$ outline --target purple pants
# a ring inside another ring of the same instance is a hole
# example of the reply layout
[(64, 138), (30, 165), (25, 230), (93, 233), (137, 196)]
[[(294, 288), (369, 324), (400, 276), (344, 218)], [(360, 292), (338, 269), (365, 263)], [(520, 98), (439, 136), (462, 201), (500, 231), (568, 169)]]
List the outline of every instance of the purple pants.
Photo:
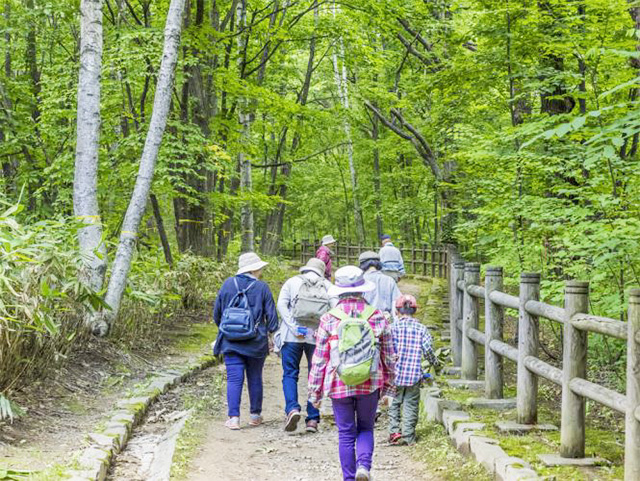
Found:
[(344, 481), (354, 481), (358, 466), (362, 466), (369, 470), (371, 469), (374, 446), (374, 430), (376, 413), (379, 397), (379, 391), (377, 390), (368, 395), (361, 395), (338, 399), (332, 398), (333, 410), (339, 437), (339, 454)]

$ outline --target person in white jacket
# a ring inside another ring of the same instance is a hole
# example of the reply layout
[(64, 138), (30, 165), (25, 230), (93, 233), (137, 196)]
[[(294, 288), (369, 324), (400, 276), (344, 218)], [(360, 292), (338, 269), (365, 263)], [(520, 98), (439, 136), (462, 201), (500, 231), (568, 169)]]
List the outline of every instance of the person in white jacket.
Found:
[[(281, 320), (279, 339), (283, 370), (283, 388), (285, 400), (285, 431), (290, 432), (295, 431), (301, 416), (301, 407), (298, 401), (298, 383), (302, 356), (306, 355), (308, 366), (310, 367), (315, 347), (315, 332), (321, 315), (336, 305), (337, 299), (329, 297), (328, 291), (332, 284), (324, 278), (325, 263), (317, 258), (312, 258), (300, 270), (301, 274), (288, 279), (283, 285), (278, 298), (277, 307)], [(302, 307), (295, 304), (302, 302), (300, 294), (306, 284), (305, 292), (312, 292), (308, 286), (318, 286), (312, 288), (314, 293), (322, 295), (318, 299), (318, 314), (316, 320), (315, 315), (303, 320), (295, 318), (296, 313), (301, 312)], [(320, 417), (320, 412), (311, 403), (307, 403), (306, 432), (316, 433)]]

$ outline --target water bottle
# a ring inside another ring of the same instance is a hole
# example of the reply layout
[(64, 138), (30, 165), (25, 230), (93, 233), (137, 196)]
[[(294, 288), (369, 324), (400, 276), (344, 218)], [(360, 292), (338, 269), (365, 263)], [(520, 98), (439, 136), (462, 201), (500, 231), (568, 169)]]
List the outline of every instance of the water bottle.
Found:
[(303, 326), (297, 326), (296, 332), (298, 336), (302, 336), (306, 337), (308, 333), (309, 329), (307, 327)]

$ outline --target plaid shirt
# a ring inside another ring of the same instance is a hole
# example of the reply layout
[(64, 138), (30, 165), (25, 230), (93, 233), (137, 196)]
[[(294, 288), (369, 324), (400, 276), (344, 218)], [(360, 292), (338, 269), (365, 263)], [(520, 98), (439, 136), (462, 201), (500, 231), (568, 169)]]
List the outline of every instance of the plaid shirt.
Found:
[[(381, 396), (394, 395), (395, 389), (393, 382), (394, 364), (393, 366), (394, 354), (391, 333), (386, 317), (377, 309), (369, 320), (371, 326), (378, 341), (381, 354), (378, 369), (374, 372), (369, 380), (357, 386), (347, 386), (339, 378), (336, 371), (336, 366), (331, 365), (331, 344), (337, 350), (337, 333), (340, 320), (329, 313), (322, 316), (316, 335), (316, 346), (309, 375), (309, 400), (313, 403), (320, 401), (323, 397), (342, 398), (353, 396), (370, 394), (376, 390), (381, 389)], [(367, 305), (363, 298), (342, 298), (336, 306), (351, 315), (356, 315), (363, 311)]]
[(422, 376), (422, 370), (421, 361), (423, 356), (433, 365), (439, 364), (432, 347), (433, 341), (432, 337), (427, 328), (417, 320), (408, 316), (404, 316), (395, 322), (391, 327), (393, 342), (396, 354), (396, 375), (395, 382), (396, 386), (413, 386), (421, 380)]

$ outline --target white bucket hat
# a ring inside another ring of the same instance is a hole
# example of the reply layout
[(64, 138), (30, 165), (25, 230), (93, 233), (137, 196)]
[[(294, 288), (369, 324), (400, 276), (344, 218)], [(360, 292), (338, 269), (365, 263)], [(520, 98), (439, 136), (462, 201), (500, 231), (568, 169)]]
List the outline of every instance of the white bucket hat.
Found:
[(375, 289), (375, 284), (365, 279), (363, 271), (359, 268), (355, 266), (346, 266), (337, 270), (335, 274), (335, 284), (329, 289), (328, 294), (332, 297), (350, 293), (364, 293), (369, 292)]
[(263, 262), (260, 258), (255, 252), (249, 252), (244, 254), (240, 255), (238, 262), (238, 268), (237, 275), (252, 272), (257, 271), (263, 268), (268, 265), (268, 262)]
[(322, 239), (322, 245), (328, 245), (333, 244), (337, 242), (333, 236), (331, 235), (325, 235)]
[(321, 259), (315, 258), (310, 258), (306, 265), (300, 268), (300, 272), (302, 273), (310, 271), (314, 272), (323, 278), (326, 267), (325, 263)]

